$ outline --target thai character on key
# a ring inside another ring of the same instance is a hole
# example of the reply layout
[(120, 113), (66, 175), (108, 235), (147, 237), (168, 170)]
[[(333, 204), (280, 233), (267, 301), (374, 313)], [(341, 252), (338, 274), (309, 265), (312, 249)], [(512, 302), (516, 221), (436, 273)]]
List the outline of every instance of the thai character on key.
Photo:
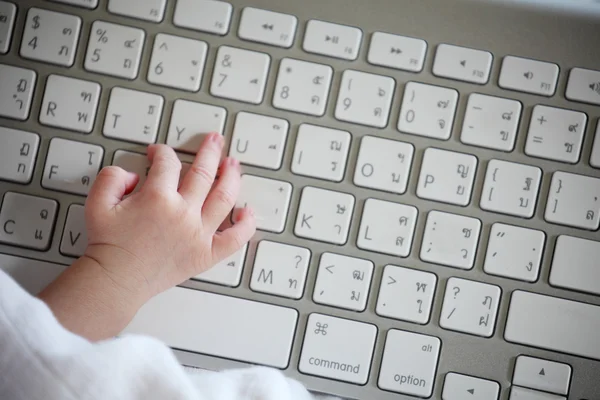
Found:
[(405, 216), (403, 216), (399, 218), (399, 221), (400, 225), (406, 226), (408, 221), (408, 218)]
[(316, 95), (315, 95), (311, 97), (311, 103), (314, 104), (318, 105), (320, 102), (320, 97)]
[(46, 220), (48, 217), (48, 210), (44, 209), (40, 211), (40, 217), (44, 220)]
[(463, 228), (462, 231), (463, 233), (465, 238), (469, 238), (471, 235), (472, 231), (471, 229)]
[(338, 141), (334, 140), (330, 142), (330, 149), (336, 151), (341, 151), (342, 147), (342, 143)]
[(374, 109), (374, 116), (380, 116), (382, 113), (382, 109), (379, 107), (378, 107)]
[(81, 179), (81, 183), (86, 186), (88, 186), (90, 182), (90, 178), (87, 176), (83, 176)]
[(353, 273), (353, 278), (356, 280), (360, 280), (361, 282), (364, 278), (364, 272), (359, 270), (354, 270)]
[(466, 166), (462, 164), (459, 164), (457, 167), (457, 173), (463, 178), (467, 178), (468, 176), (469, 171), (469, 167)]
[(404, 237), (399, 236), (399, 237), (396, 238), (396, 245), (398, 246), (402, 246), (404, 241)]
[(593, 220), (595, 216), (595, 215), (594, 211), (590, 210), (588, 210), (586, 214), (586, 220)]

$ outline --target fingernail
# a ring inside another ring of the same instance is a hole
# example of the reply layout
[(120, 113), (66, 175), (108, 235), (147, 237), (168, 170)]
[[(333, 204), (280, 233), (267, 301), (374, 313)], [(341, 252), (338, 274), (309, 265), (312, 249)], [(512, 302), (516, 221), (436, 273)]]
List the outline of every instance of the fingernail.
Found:
[(212, 136), (212, 141), (216, 143), (222, 143), (223, 139), (222, 135), (221, 135), (217, 133), (213, 133)]

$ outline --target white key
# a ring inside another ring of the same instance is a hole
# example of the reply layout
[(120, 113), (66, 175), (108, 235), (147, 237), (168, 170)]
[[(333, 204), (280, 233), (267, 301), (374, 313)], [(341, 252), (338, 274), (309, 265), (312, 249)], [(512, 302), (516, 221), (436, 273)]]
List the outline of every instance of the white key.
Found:
[(458, 99), (458, 93), (456, 90), (414, 82), (408, 82), (405, 86), (403, 101), (397, 127), (399, 131), (412, 134), (446, 140), (450, 138)]
[(0, 254), (0, 269), (7, 273), (11, 277), (30, 294), (35, 295), (39, 294), (45, 287), (56, 279), (67, 267), (65, 265), (39, 261), (29, 258), (24, 258)]
[(500, 386), (497, 382), (474, 377), (455, 373), (447, 373), (444, 382), (442, 396), (442, 400), (462, 400), (466, 399), (475, 400), (497, 400), (500, 390)]
[(387, 333), (379, 377), (378, 386), (382, 389), (425, 398), (430, 397), (432, 393), (441, 344), (440, 338), (410, 332), (391, 329)]
[(357, 246), (362, 249), (369, 250), (402, 257), (406, 257), (410, 254), (418, 212), (417, 208), (411, 206), (369, 198), (365, 202), (357, 240)]
[(353, 70), (347, 70), (343, 72), (335, 113), (335, 119), (374, 127), (383, 128), (387, 125), (392, 98), (394, 93), (395, 83), (394, 79), (386, 76), (371, 74)]
[(367, 58), (368, 62), (375, 65), (415, 72), (420, 72), (423, 68), (424, 61), (427, 48), (427, 44), (424, 40), (381, 32), (374, 32), (371, 37), (370, 47)]
[(521, 113), (522, 105), (519, 101), (473, 93), (469, 97), (460, 139), (462, 143), (503, 151), (509, 152), (514, 149)]
[(517, 357), (512, 384), (534, 389), (560, 394), (568, 394), (572, 370), (570, 365), (521, 355)]
[(558, 65), (552, 63), (539, 61), (512, 56), (505, 56), (502, 63), (498, 84), (501, 88), (546, 96), (551, 96), (555, 93), (559, 70)]
[(247, 248), (247, 244), (240, 249), (208, 270), (192, 278), (192, 279), (233, 287), (237, 287), (240, 283)]
[(103, 158), (104, 150), (102, 147), (87, 143), (73, 141), (60, 138), (53, 138), (50, 142), (42, 180), (42, 186), (46, 188), (75, 194), (86, 195), (94, 182), (101, 166)]
[(314, 313), (309, 315), (308, 321), (298, 368), (301, 373), (334, 379), (357, 384), (365, 384), (368, 379), (374, 344), (378, 330), (375, 325)]
[(303, 189), (297, 215), (294, 231), (295, 235), (302, 237), (326, 242), (334, 244), (344, 244), (347, 240), (350, 223), (352, 216), (355, 199), (352, 195), (308, 186)]
[(600, 295), (600, 272), (598, 269), (598, 261), (600, 258), (600, 242), (573, 237), (572, 236), (560, 235), (557, 240), (553, 258), (549, 280), (550, 284), (554, 286)]
[(11, 192), (6, 192), (3, 197), (0, 210), (0, 243), (3, 243), (45, 251), (49, 248), (53, 232), (56, 214), (58, 210), (58, 204), (55, 200)]
[(250, 288), (254, 291), (261, 292), (294, 299), (300, 299), (303, 293), (311, 254), (309, 249), (286, 244), (263, 240), (258, 244), (255, 257), (253, 271), (250, 283)]
[(125, 1), (121, 0), (108, 0), (108, 11), (115, 14), (122, 15), (153, 22), (160, 22), (163, 20), (166, 4), (166, 0), (129, 0)]
[(207, 133), (214, 132), (218, 133), (222, 135), (223, 133), (227, 112), (225, 108), (207, 104), (193, 102), (180, 99), (176, 99), (174, 104), (167, 136), (166, 144), (177, 150), (194, 154), (198, 151), (201, 143)]
[(541, 231), (498, 223), (494, 223), (491, 229), (484, 266), (484, 271), (489, 274), (496, 275), (521, 280), (528, 282), (536, 282), (540, 269), (545, 242), (545, 234)]
[[(127, 171), (138, 174), (139, 180), (134, 192), (140, 189), (146, 180), (150, 167), (150, 163), (146, 155), (144, 154), (121, 150), (116, 150), (113, 156), (112, 165), (118, 166)], [(191, 166), (191, 164), (183, 162), (180, 174), (180, 183)]]
[[(570, 354), (600, 360), (600, 335), (597, 334), (600, 329), (600, 307), (588, 304), (518, 290), (512, 293), (504, 337), (506, 341)], [(572, 330), (568, 327), (578, 327)], [(569, 334), (564, 334), (566, 328)]]
[(17, 11), (15, 4), (5, 1), (0, 1), (0, 54), (6, 54), (10, 48), (15, 20)]
[(270, 62), (270, 56), (266, 54), (227, 46), (220, 46), (217, 53), (210, 90), (210, 92), (213, 96), (226, 98), (254, 104), (260, 104), (263, 100), (265, 88)]
[(34, 92), (36, 80), (36, 73), (32, 70), (6, 65), (0, 64), (0, 86), (2, 89), (0, 92), (0, 117), (10, 118), (20, 120), (26, 120), (29, 116), (30, 108)]
[(320, 116), (324, 114), (327, 103), (330, 86), (333, 74), (333, 70), (330, 66), (287, 58), (283, 58), (280, 64), (277, 81), (273, 96), (273, 105), (275, 108), (297, 112), (311, 115)]
[[(142, 307), (124, 332), (149, 335), (157, 338), (171, 347), (187, 351), (236, 360), (253, 364), (258, 364), (281, 368), (287, 368), (298, 316), (298, 312), (292, 309), (190, 289), (175, 287), (157, 295)], [(265, 327), (268, 327), (270, 334), (265, 336)]]
[(202, 41), (159, 33), (156, 35), (148, 72), (148, 82), (155, 84), (174, 88), (192, 92), (197, 92), (200, 88), (208, 46), (206, 42)]
[(232, 5), (224, 1), (208, 0), (177, 0), (173, 21), (176, 26), (221, 35), (225, 35), (228, 33), (232, 11)]
[(534, 214), (539, 187), (542, 179), (542, 172), (540, 168), (526, 165), (493, 159), (488, 164), (482, 195), (480, 202), (480, 207), (485, 210), (495, 212), (527, 218), (531, 218)]
[(277, 233), (281, 233), (284, 230), (290, 202), (292, 190), (292, 185), (287, 182), (245, 174), (241, 177), (241, 187), (233, 214), (235, 220), (238, 211), (246, 206), (251, 207), (255, 214), (256, 226), (259, 229)]
[(493, 57), (491, 52), (446, 44), (441, 44), (437, 46), (433, 70), (433, 74), (439, 77), (447, 78), (479, 84), (486, 84), (489, 79)]
[(374, 264), (368, 260), (350, 257), (327, 252), (322, 254), (319, 263), (319, 268), (314, 290), (313, 295), (313, 302), (348, 309), (355, 311), (364, 311), (366, 307)]
[(289, 122), (283, 119), (245, 112), (239, 112), (236, 116), (229, 153), (230, 156), (234, 157), (242, 163), (274, 170), (281, 168), (282, 161), (289, 127)]
[(119, 87), (114, 87), (111, 91), (103, 129), (104, 136), (122, 140), (145, 144), (154, 143), (156, 139), (163, 109), (164, 100), (163, 96)]
[(376, 306), (376, 313), (382, 316), (422, 324), (426, 324), (429, 320), (437, 279), (436, 275), (431, 273), (392, 265), (386, 265), (384, 270)]
[(591, 166), (596, 168), (600, 168), (600, 120), (597, 124), (596, 132), (593, 147), (590, 158), (590, 164)]
[(600, 71), (580, 68), (571, 69), (565, 95), (569, 100), (582, 102), (600, 105)]
[(433, 148), (427, 148), (424, 153), (417, 189), (417, 195), (421, 198), (427, 199), (464, 206), (468, 205), (470, 201), (474, 178), (477, 167), (477, 159), (474, 155), (459, 153)]
[(86, 70), (103, 74), (110, 75), (131, 80), (135, 79), (138, 74), (143, 47), (145, 39), (145, 32), (141, 29), (100, 21), (95, 21), (92, 25), (84, 66)]
[(346, 166), (347, 157), (350, 145), (351, 137), (349, 132), (308, 124), (301, 124), (298, 130), (291, 169), (291, 171), (295, 174), (339, 182), (343, 179)]
[(251, 7), (245, 7), (242, 12), (240, 23), (238, 30), (238, 36), (242, 39), (287, 48), (291, 47), (294, 41), (295, 34), (297, 23), (297, 19), (295, 16)]
[(303, 49), (307, 52), (348, 60), (354, 60), (357, 58), (361, 43), (362, 37), (362, 31), (358, 28), (317, 20), (309, 20), (306, 27), (303, 45)]
[(578, 162), (583, 142), (584, 133), (586, 129), (587, 117), (585, 113), (551, 107), (540, 105), (536, 105), (533, 110), (530, 122), (525, 150), (526, 155), (574, 164)]
[(591, 230), (597, 230), (600, 226), (600, 179), (582, 175), (573, 174), (557, 171), (553, 175), (544, 217), (546, 221), (553, 223)]
[(89, 133), (93, 130), (101, 89), (99, 83), (65, 77), (58, 75), (50, 75), (46, 82), (46, 86), (39, 117), (40, 123), (47, 125), (66, 129), (84, 133)]
[(21, 183), (29, 183), (31, 180), (36, 159), (40, 140), (39, 136), (35, 133), (0, 127), (0, 142), (2, 145), (0, 148), (0, 180), (6, 180)]
[(528, 389), (516, 386), (512, 386), (511, 388), (509, 400), (567, 400), (565, 397)]
[(414, 146), (409, 143), (384, 139), (373, 136), (362, 136), (354, 177), (354, 185), (400, 194), (402, 194), (406, 192), (414, 151)]
[(498, 306), (500, 301), (501, 293), (500, 287), (469, 280), (460, 279), (452, 277), (448, 279), (439, 323), (442, 328), (471, 334), (486, 337), (491, 337), (494, 331)]
[(68, 67), (72, 66), (74, 62), (82, 22), (80, 17), (36, 8), (30, 8), (27, 14), (27, 18), (21, 44), (20, 55), (24, 58), (45, 62)]
[(87, 232), (85, 222), (85, 206), (77, 204), (71, 204), (68, 209), (68, 213), (65, 224), (60, 245), (60, 252), (65, 255), (75, 257), (79, 257), (83, 255), (88, 243)]
[(89, 9), (95, 9), (98, 5), (98, 0), (49, 0), (59, 3), (69, 4), (70, 5), (77, 6)]
[(436, 211), (430, 211), (428, 215), (420, 254), (420, 258), (424, 261), (462, 269), (471, 269), (473, 266), (482, 222), (478, 219), (459, 215)]

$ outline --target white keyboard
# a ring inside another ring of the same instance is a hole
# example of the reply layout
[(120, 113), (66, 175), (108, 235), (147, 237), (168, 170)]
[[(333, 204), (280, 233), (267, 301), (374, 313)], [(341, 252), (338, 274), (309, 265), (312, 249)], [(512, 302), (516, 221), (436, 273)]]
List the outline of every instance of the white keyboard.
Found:
[[(256, 212), (259, 232), (248, 245), (207, 272), (156, 297), (144, 306), (125, 331), (153, 335), (172, 347), (183, 364), (215, 370), (252, 364), (279, 368), (316, 391), (356, 399), (545, 400), (600, 398), (600, 95), (600, 53), (596, 52), (599, 17), (582, 18), (464, 0), (457, 0), (452, 15), (446, 0), (385, 10), (391, 3), (380, 0), (357, 5), (357, 15), (344, 0), (294, 2), (189, 0), (63, 0), (0, 2), (0, 265), (34, 294), (84, 251), (87, 242), (82, 204), (101, 167), (112, 164), (140, 174), (142, 184), (148, 169), (144, 146), (164, 142), (178, 151), (186, 169), (205, 133), (215, 131), (225, 136), (228, 154), (242, 161), (244, 172), (238, 206), (251, 205)], [(549, 29), (563, 16), (568, 35)], [(501, 32), (493, 34), (500, 14), (505, 16)]]

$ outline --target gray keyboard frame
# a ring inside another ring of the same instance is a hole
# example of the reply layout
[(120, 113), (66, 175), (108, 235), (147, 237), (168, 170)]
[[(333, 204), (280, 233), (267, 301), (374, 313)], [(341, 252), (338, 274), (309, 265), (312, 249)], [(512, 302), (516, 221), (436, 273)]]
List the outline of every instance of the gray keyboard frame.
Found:
[[(573, 67), (600, 68), (600, 5), (589, 5), (598, 12), (569, 12), (555, 8), (534, 7), (486, 1), (450, 0), (325, 0), (280, 1), (266, 0), (234, 0), (230, 33), (223, 37), (174, 27), (172, 22), (175, 0), (168, 0), (164, 21), (158, 24), (113, 15), (106, 12), (106, 0), (94, 11), (38, 0), (17, 0), (18, 15), (12, 44), (8, 55), (0, 55), (0, 62), (33, 69), (39, 73), (30, 118), (25, 122), (0, 118), (0, 126), (37, 132), (42, 138), (32, 182), (28, 186), (0, 181), (0, 196), (7, 190), (58, 199), (60, 206), (50, 251), (42, 252), (0, 245), (1, 253), (66, 264), (74, 260), (61, 255), (58, 250), (69, 204), (84, 204), (85, 197), (46, 190), (40, 186), (43, 165), (51, 136), (99, 144), (105, 148), (104, 165), (110, 165), (115, 149), (144, 152), (144, 146), (106, 138), (101, 133), (110, 87), (121, 86), (161, 94), (166, 100), (158, 141), (164, 143), (173, 101), (178, 98), (224, 106), (228, 111), (225, 132), (228, 147), (236, 112), (247, 111), (288, 119), (290, 126), (282, 167), (278, 172), (245, 166), (245, 172), (289, 181), (293, 186), (291, 207), (284, 234), (258, 233), (249, 248), (240, 287), (234, 289), (207, 283), (189, 282), (184, 286), (296, 308), (300, 314), (290, 362), (285, 373), (300, 380), (315, 391), (362, 399), (407, 399), (411, 397), (377, 389), (378, 373), (387, 330), (393, 328), (437, 336), (443, 341), (432, 398), (440, 399), (445, 373), (455, 372), (498, 381), (501, 386), (501, 399), (507, 399), (516, 356), (523, 354), (570, 364), (574, 368), (569, 399), (600, 399), (600, 362), (509, 343), (502, 340), (511, 291), (519, 289), (600, 305), (600, 297), (551, 287), (548, 278), (556, 236), (562, 234), (598, 240), (600, 233), (547, 224), (542, 218), (552, 173), (557, 170), (599, 177), (600, 170), (589, 167), (589, 161), (593, 138), (600, 114), (600, 107), (570, 102), (564, 96), (569, 70)], [(361, 386), (300, 374), (297, 369), (308, 313), (317, 312), (377, 324), (378, 332), (368, 384)], [(528, 157), (523, 152), (532, 106), (542, 104), (583, 111), (589, 119), (580, 161), (576, 166)], [(531, 220), (484, 212), (478, 208), (487, 162), (491, 157), (539, 166), (544, 172), (535, 214)], [(21, 59), (18, 54), (26, 10), (32, 6), (79, 15), (83, 22), (75, 64), (71, 69)], [(490, 228), (495, 221), (546, 231), (547, 237), (540, 277), (534, 284), (488, 275), (482, 269)], [(441, 329), (438, 324), (446, 282), (448, 277), (460, 277), (495, 284), (503, 289), (494, 336), (482, 338)], [(103, 88), (94, 130), (89, 136), (43, 126), (37, 121), (46, 79), (49, 74), (60, 74), (99, 82)], [(466, 271), (422, 262), (418, 257), (427, 213), (432, 209), (476, 217), (482, 221), (482, 231), (474, 269)], [(372, 260), (376, 265), (366, 312), (359, 313), (316, 304), (311, 300), (319, 257), (325, 250)], [(383, 265), (394, 264), (436, 273), (438, 280), (431, 318), (427, 325), (419, 325), (376, 316), (374, 312)], [(293, 300), (252, 292), (249, 285), (256, 244), (262, 238), (308, 247), (313, 252), (303, 299)], [(410, 258), (405, 259), (359, 250), (355, 245), (364, 200), (370, 197), (414, 205), (420, 210)], [(147, 34), (139, 77), (132, 81), (85, 72), (83, 64), (91, 23), (97, 19), (142, 28)], [(343, 247), (297, 238), (293, 230), (301, 189), (308, 184), (354, 194), (357, 201), (348, 241)], [(475, 92), (519, 100), (524, 105), (514, 152), (506, 153), (461, 144), (459, 138), (468, 95)], [(479, 162), (470, 206), (461, 207), (418, 199), (415, 194), (423, 151), (432, 146), (477, 155)], [(413, 80), (457, 89), (460, 94), (451, 140), (443, 141), (399, 133), (396, 128), (404, 83)], [(210, 44), (200, 93), (192, 93), (150, 85), (146, 77), (154, 34), (161, 32), (204, 40)], [(293, 175), (289, 170), (298, 124), (305, 122), (351, 131), (352, 140), (345, 178), (340, 184)], [(269, 53), (272, 61), (264, 100), (260, 106), (215, 98), (208, 93), (216, 51), (221, 44)], [(279, 62), (284, 56), (331, 65), (335, 72), (326, 113), (323, 117), (313, 117), (274, 109), (271, 104)], [(333, 116), (342, 71), (349, 68), (390, 76), (397, 82), (388, 125), (385, 129), (368, 128), (338, 121)], [(410, 142), (416, 149), (406, 195), (398, 195), (357, 187), (352, 182), (360, 139), (365, 134)], [(501, 61), (504, 55), (515, 55), (558, 63), (561, 69), (556, 94), (550, 98), (500, 89), (497, 84)], [(447, 43), (491, 51), (494, 57), (490, 81), (483, 86), (434, 77), (431, 73), (436, 44)], [(417, 74), (369, 65), (366, 60), (370, 37), (375, 30), (422, 38), (429, 44), (423, 72)], [(350, 62), (306, 53), (301, 48), (308, 19), (319, 19), (359, 27), (364, 31), (358, 60)], [(297, 15), (299, 23), (293, 48), (285, 49), (240, 40), (237, 35), (241, 9), (250, 6)], [(179, 360), (187, 365), (213, 369), (239, 367), (245, 364), (177, 350)]]

